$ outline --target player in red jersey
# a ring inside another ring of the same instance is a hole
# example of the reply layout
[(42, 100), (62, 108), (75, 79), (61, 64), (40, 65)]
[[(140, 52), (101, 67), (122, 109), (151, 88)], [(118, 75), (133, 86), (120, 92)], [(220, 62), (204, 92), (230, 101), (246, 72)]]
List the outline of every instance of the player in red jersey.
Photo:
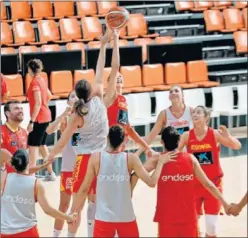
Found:
[[(197, 106), (193, 111), (193, 120), (194, 128), (189, 131), (184, 133), (179, 146), (179, 150), (182, 150), (183, 146), (187, 146), (187, 152), (193, 154), (197, 159), (203, 170), (206, 174), (208, 178), (213, 182), (220, 192), (222, 192), (222, 181), (223, 173), (222, 169), (220, 165), (220, 145), (223, 145), (232, 149), (237, 150), (241, 149), (241, 144), (236, 138), (232, 137), (224, 126), (221, 126), (219, 130), (215, 130), (207, 126), (210, 118), (210, 114), (207, 109), (203, 106)], [(218, 215), (221, 209), (221, 205), (219, 201), (214, 197), (197, 181), (195, 181), (196, 187), (196, 203), (198, 215), (202, 215), (202, 204), (204, 207), (206, 227), (206, 237), (216, 237), (217, 233), (217, 227)]]
[[(197, 227), (198, 219), (194, 197), (195, 193), (195, 186), (194, 179), (197, 178), (202, 185), (214, 196), (218, 199), (225, 209), (227, 214), (231, 206), (226, 202), (222, 195), (216, 187), (207, 177), (195, 157), (189, 153), (179, 152), (177, 148), (180, 140), (180, 136), (176, 128), (169, 126), (162, 131), (161, 142), (164, 148), (164, 154), (173, 151), (178, 153), (177, 157), (174, 158), (175, 162), (168, 163), (164, 165), (157, 186), (157, 203), (154, 221), (159, 223), (158, 224), (159, 237), (198, 237), (198, 231)], [(149, 172), (155, 169), (158, 162), (157, 158), (146, 161), (145, 165), (144, 165)], [(137, 176), (132, 176), (132, 186), (133, 188), (137, 180)]]

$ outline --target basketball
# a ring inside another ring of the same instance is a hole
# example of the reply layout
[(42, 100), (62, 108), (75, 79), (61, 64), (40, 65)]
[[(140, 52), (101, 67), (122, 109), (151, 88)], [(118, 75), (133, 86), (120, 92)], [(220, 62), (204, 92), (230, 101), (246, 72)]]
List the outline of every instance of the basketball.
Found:
[(125, 8), (121, 7), (115, 7), (111, 9), (110, 10), (106, 17), (106, 21), (108, 26), (113, 29), (120, 29), (125, 26), (129, 19), (129, 13)]

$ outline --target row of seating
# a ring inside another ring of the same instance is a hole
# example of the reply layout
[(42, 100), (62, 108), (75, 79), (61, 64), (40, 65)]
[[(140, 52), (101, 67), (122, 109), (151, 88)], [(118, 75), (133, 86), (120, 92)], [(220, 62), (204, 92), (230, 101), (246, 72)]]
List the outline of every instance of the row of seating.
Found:
[[(179, 85), (183, 88), (211, 87), (218, 86), (220, 82), (215, 82), (209, 81), (207, 66), (205, 61), (191, 61), (186, 64), (184, 63), (169, 63), (164, 66), (160, 64), (148, 65), (144, 65), (141, 70), (141, 66), (121, 66), (120, 71), (124, 79), (124, 93), (130, 93), (145, 92), (169, 90), (172, 85)], [(47, 74), (43, 72), (42, 76), (47, 82), (53, 95), (53, 99), (66, 98), (77, 81), (81, 79), (85, 79), (92, 83), (93, 83), (95, 77), (95, 73), (93, 69), (87, 70), (76, 70), (73, 75), (71, 71), (55, 71), (51, 73), (49, 79)], [(26, 101), (25, 95), (29, 86), (31, 79), (28, 73), (25, 77), (24, 83), (21, 74), (14, 75), (5, 75), (8, 86), (10, 90), (10, 100), (17, 99), (21, 101)], [(104, 84), (106, 89), (108, 79), (111, 69), (112, 68), (104, 68)]]
[(204, 1), (200, 0), (190, 1), (180, 1), (176, 0), (175, 3), (176, 10), (179, 12), (180, 11), (196, 11), (196, 12), (200, 11), (204, 11), (208, 9), (225, 9), (228, 7), (230, 7), (240, 9), (247, 7), (247, 1), (240, 1), (236, 0), (232, 2), (233, 1), (221, 1), (223, 0), (215, 1)]
[[(9, 22), (19, 20), (27, 20), (36, 21), (42, 19), (58, 19), (66, 17), (73, 17), (80, 18), (84, 16), (97, 16), (102, 17), (106, 15), (111, 8), (117, 6), (117, 1), (97, 1), (99, 2), (91, 1), (86, 2), (84, 1), (75, 1), (77, 2), (69, 1), (32, 1), (31, 4), (27, 1), (10, 1), (10, 11), (7, 11), (6, 6), (3, 1), (1, 4), (1, 20)], [(73, 10), (76, 9), (76, 11)]]
[(207, 10), (203, 13), (207, 32), (219, 31), (222, 32), (233, 32), (239, 30), (245, 30), (247, 31), (248, 24), (247, 23), (247, 8), (244, 8), (242, 11), (238, 9), (232, 8), (230, 9), (226, 9), (222, 12), (218, 10)]

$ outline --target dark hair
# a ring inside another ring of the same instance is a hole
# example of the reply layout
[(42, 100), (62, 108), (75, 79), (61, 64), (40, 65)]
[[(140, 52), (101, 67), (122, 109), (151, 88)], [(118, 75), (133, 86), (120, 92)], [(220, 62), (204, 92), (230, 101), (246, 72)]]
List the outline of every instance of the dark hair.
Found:
[(16, 151), (11, 159), (11, 165), (15, 168), (17, 172), (21, 172), (25, 171), (25, 168), (26, 170), (28, 163), (29, 165), (29, 160), (28, 155), (26, 151), (27, 150), (21, 149), (20, 149)]
[(110, 144), (113, 149), (117, 149), (123, 142), (125, 138), (125, 132), (123, 128), (117, 125), (110, 127), (109, 132), (109, 136), (108, 134)]
[(34, 74), (41, 72), (43, 69), (43, 64), (41, 60), (37, 59), (33, 59), (31, 60), (27, 63), (27, 67), (31, 69)]
[(198, 108), (201, 108), (203, 111), (205, 117), (208, 118), (207, 123), (208, 124), (210, 120), (211, 116), (211, 111), (204, 106), (200, 105), (198, 106), (194, 109), (194, 110)]
[(80, 116), (82, 116), (87, 115), (88, 111), (88, 109), (85, 105), (87, 102), (91, 94), (91, 87), (90, 83), (86, 80), (80, 80), (76, 83), (75, 88), (75, 90), (76, 94), (79, 99), (78, 101), (74, 103), (75, 112)]
[(20, 104), (21, 102), (17, 100), (12, 100), (14, 101), (7, 101), (9, 102), (5, 103), (4, 108), (4, 112), (6, 119), (7, 121), (8, 119), (8, 118), (6, 114), (6, 112), (10, 112), (10, 105), (13, 104)]
[(162, 130), (161, 138), (164, 144), (166, 150), (168, 151), (172, 151), (178, 148), (179, 141), (180, 139), (180, 135), (177, 130), (177, 129), (171, 126), (168, 126)]

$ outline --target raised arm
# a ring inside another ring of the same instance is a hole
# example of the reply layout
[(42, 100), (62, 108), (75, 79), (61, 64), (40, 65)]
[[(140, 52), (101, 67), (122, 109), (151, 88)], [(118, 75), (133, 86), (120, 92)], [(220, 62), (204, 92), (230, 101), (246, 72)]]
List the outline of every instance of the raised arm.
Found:
[(93, 93), (95, 96), (99, 96), (102, 100), (103, 96), (103, 86), (104, 88), (103, 82), (104, 84), (103, 76), (105, 64), (106, 58), (106, 47), (109, 40), (110, 33), (109, 32), (108, 28), (107, 28), (105, 33), (104, 36), (102, 36), (100, 40), (101, 44), (96, 68), (96, 72), (94, 84), (93, 89)]
[(111, 67), (111, 72), (110, 74), (108, 83), (105, 96), (104, 97), (104, 103), (106, 107), (107, 108), (112, 105), (116, 97), (116, 81), (117, 75), (119, 71), (120, 64), (119, 47), (119, 31), (115, 30), (113, 32), (114, 39), (113, 40), (114, 44), (113, 49)]
[(231, 136), (226, 127), (224, 126), (220, 126), (220, 129), (214, 131), (216, 140), (216, 142), (221, 144), (221, 145), (225, 146), (234, 150), (238, 150), (241, 149), (242, 146), (240, 142), (235, 137)]
[(180, 137), (180, 141), (178, 146), (178, 150), (181, 151), (182, 151), (185, 146), (187, 146), (188, 142), (189, 132), (184, 132)]

